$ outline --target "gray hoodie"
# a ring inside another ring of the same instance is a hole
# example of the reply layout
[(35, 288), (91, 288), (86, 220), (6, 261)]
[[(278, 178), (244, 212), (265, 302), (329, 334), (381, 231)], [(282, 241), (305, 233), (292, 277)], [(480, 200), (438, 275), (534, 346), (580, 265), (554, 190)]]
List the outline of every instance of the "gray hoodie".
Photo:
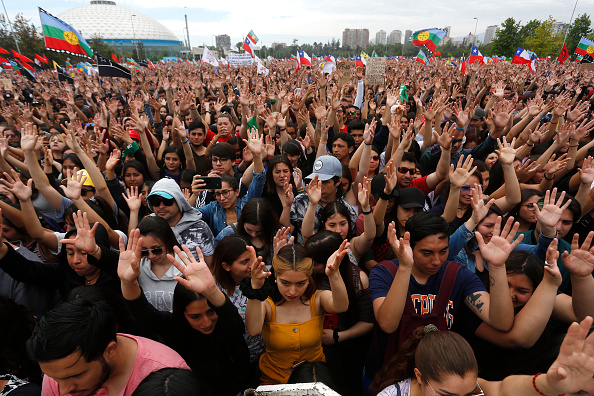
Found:
[(207, 223), (201, 220), (202, 214), (196, 209), (191, 207), (185, 198), (179, 186), (175, 180), (168, 178), (163, 178), (156, 182), (152, 188), (151, 193), (161, 191), (169, 194), (173, 196), (182, 214), (181, 218), (178, 222), (172, 229), (179, 243), (188, 247), (198, 261), (198, 256), (196, 251), (196, 247), (200, 247), (204, 256), (211, 256), (214, 251), (214, 237), (212, 232)]
[[(174, 280), (174, 276), (184, 276), (177, 268), (172, 265), (162, 277), (158, 278), (153, 272), (151, 268), (151, 261), (146, 257), (141, 259), (140, 266), (141, 273), (137, 280), (150, 304), (160, 311), (171, 311), (172, 307), (174, 290), (178, 282)], [(175, 258), (179, 260), (176, 254)]]

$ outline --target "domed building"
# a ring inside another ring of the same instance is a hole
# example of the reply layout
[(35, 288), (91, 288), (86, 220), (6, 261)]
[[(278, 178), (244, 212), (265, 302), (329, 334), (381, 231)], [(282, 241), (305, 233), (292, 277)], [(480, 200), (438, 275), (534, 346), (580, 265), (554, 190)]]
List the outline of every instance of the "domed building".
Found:
[(165, 49), (171, 56), (175, 56), (184, 49), (183, 44), (175, 34), (158, 21), (144, 14), (125, 7), (117, 6), (114, 1), (100, 0), (91, 0), (90, 5), (80, 6), (61, 13), (58, 17), (75, 28), (88, 42), (94, 37), (101, 37), (106, 43), (123, 52), (130, 52), (141, 42), (149, 58), (153, 54), (159, 54)]

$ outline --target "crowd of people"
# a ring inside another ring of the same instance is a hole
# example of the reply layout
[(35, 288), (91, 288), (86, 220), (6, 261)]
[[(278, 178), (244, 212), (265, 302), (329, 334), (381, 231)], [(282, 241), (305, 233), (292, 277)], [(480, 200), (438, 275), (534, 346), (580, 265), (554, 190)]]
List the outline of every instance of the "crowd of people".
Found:
[(11, 72), (2, 73), (13, 81), (0, 98), (0, 198), (2, 241), (0, 254), (0, 395), (241, 395), (261, 385), (322, 382), (342, 395), (420, 396), (427, 395), (594, 395), (594, 335), (590, 335), (594, 313), (594, 73), (571, 63), (541, 62), (535, 74), (524, 66), (506, 63), (468, 65), (464, 74), (440, 60), (429, 66), (402, 59), (387, 62), (384, 85), (366, 85), (364, 69), (346, 62), (327, 75), (317, 65), (296, 70), (293, 62), (271, 61), (268, 76), (258, 74), (256, 67), (214, 68), (209, 65), (162, 64), (133, 71), (132, 80), (73, 74), (73, 83), (61, 82), (51, 70), (37, 73), (35, 83)]

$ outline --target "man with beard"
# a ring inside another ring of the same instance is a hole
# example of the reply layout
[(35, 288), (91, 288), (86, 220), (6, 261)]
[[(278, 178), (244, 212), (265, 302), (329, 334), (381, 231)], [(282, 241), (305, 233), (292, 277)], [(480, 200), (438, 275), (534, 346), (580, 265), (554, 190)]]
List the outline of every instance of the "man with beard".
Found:
[(163, 344), (141, 337), (117, 333), (115, 319), (111, 308), (104, 302), (96, 302), (84, 297), (79, 297), (64, 303), (51, 310), (39, 321), (27, 343), (27, 348), (30, 358), (39, 362), (40, 367), (45, 374), (42, 387), (42, 395), (67, 395), (88, 396), (92, 395), (113, 396), (117, 395), (130, 396), (142, 380), (152, 372), (168, 367), (188, 369), (187, 365), (178, 353)]

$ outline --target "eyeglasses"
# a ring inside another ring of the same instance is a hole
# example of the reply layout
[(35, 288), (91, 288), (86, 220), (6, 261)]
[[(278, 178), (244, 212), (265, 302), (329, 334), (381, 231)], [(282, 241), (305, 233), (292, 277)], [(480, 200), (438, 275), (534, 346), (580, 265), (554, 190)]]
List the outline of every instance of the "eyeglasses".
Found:
[(227, 198), (229, 197), (230, 193), (234, 191), (235, 190), (229, 189), (225, 190), (223, 190), (219, 192), (215, 192), (214, 195), (216, 199), (218, 199), (222, 197)]
[(5, 134), (5, 137), (8, 138), (14, 138), (18, 135), (14, 134)]
[(175, 203), (175, 199), (173, 198), (165, 198), (158, 196), (152, 196), (147, 200), (150, 206), (155, 207), (159, 207), (162, 203), (166, 206), (171, 206)]
[(221, 164), (228, 161), (230, 159), (228, 158), (222, 158), (212, 157), (211, 160), (212, 163), (219, 163)]
[[(477, 381), (477, 386), (479, 389), (479, 393), (473, 394), (473, 396), (483, 396), (485, 395), (484, 392), (478, 383)], [(439, 396), (435, 391), (431, 385), (428, 381), (426, 381), (429, 386), (433, 392), (435, 396)]]
[(141, 251), (141, 255), (142, 257), (146, 257), (151, 253), (154, 255), (161, 255), (163, 252), (163, 248), (161, 247), (157, 247), (159, 248), (145, 249), (143, 248)]
[(81, 196), (83, 197), (87, 196), (88, 193), (93, 193), (96, 191), (93, 189), (81, 189)]
[(416, 168), (410, 168), (402, 167), (398, 167), (397, 170), (400, 173), (409, 173), (410, 175), (414, 175)]

